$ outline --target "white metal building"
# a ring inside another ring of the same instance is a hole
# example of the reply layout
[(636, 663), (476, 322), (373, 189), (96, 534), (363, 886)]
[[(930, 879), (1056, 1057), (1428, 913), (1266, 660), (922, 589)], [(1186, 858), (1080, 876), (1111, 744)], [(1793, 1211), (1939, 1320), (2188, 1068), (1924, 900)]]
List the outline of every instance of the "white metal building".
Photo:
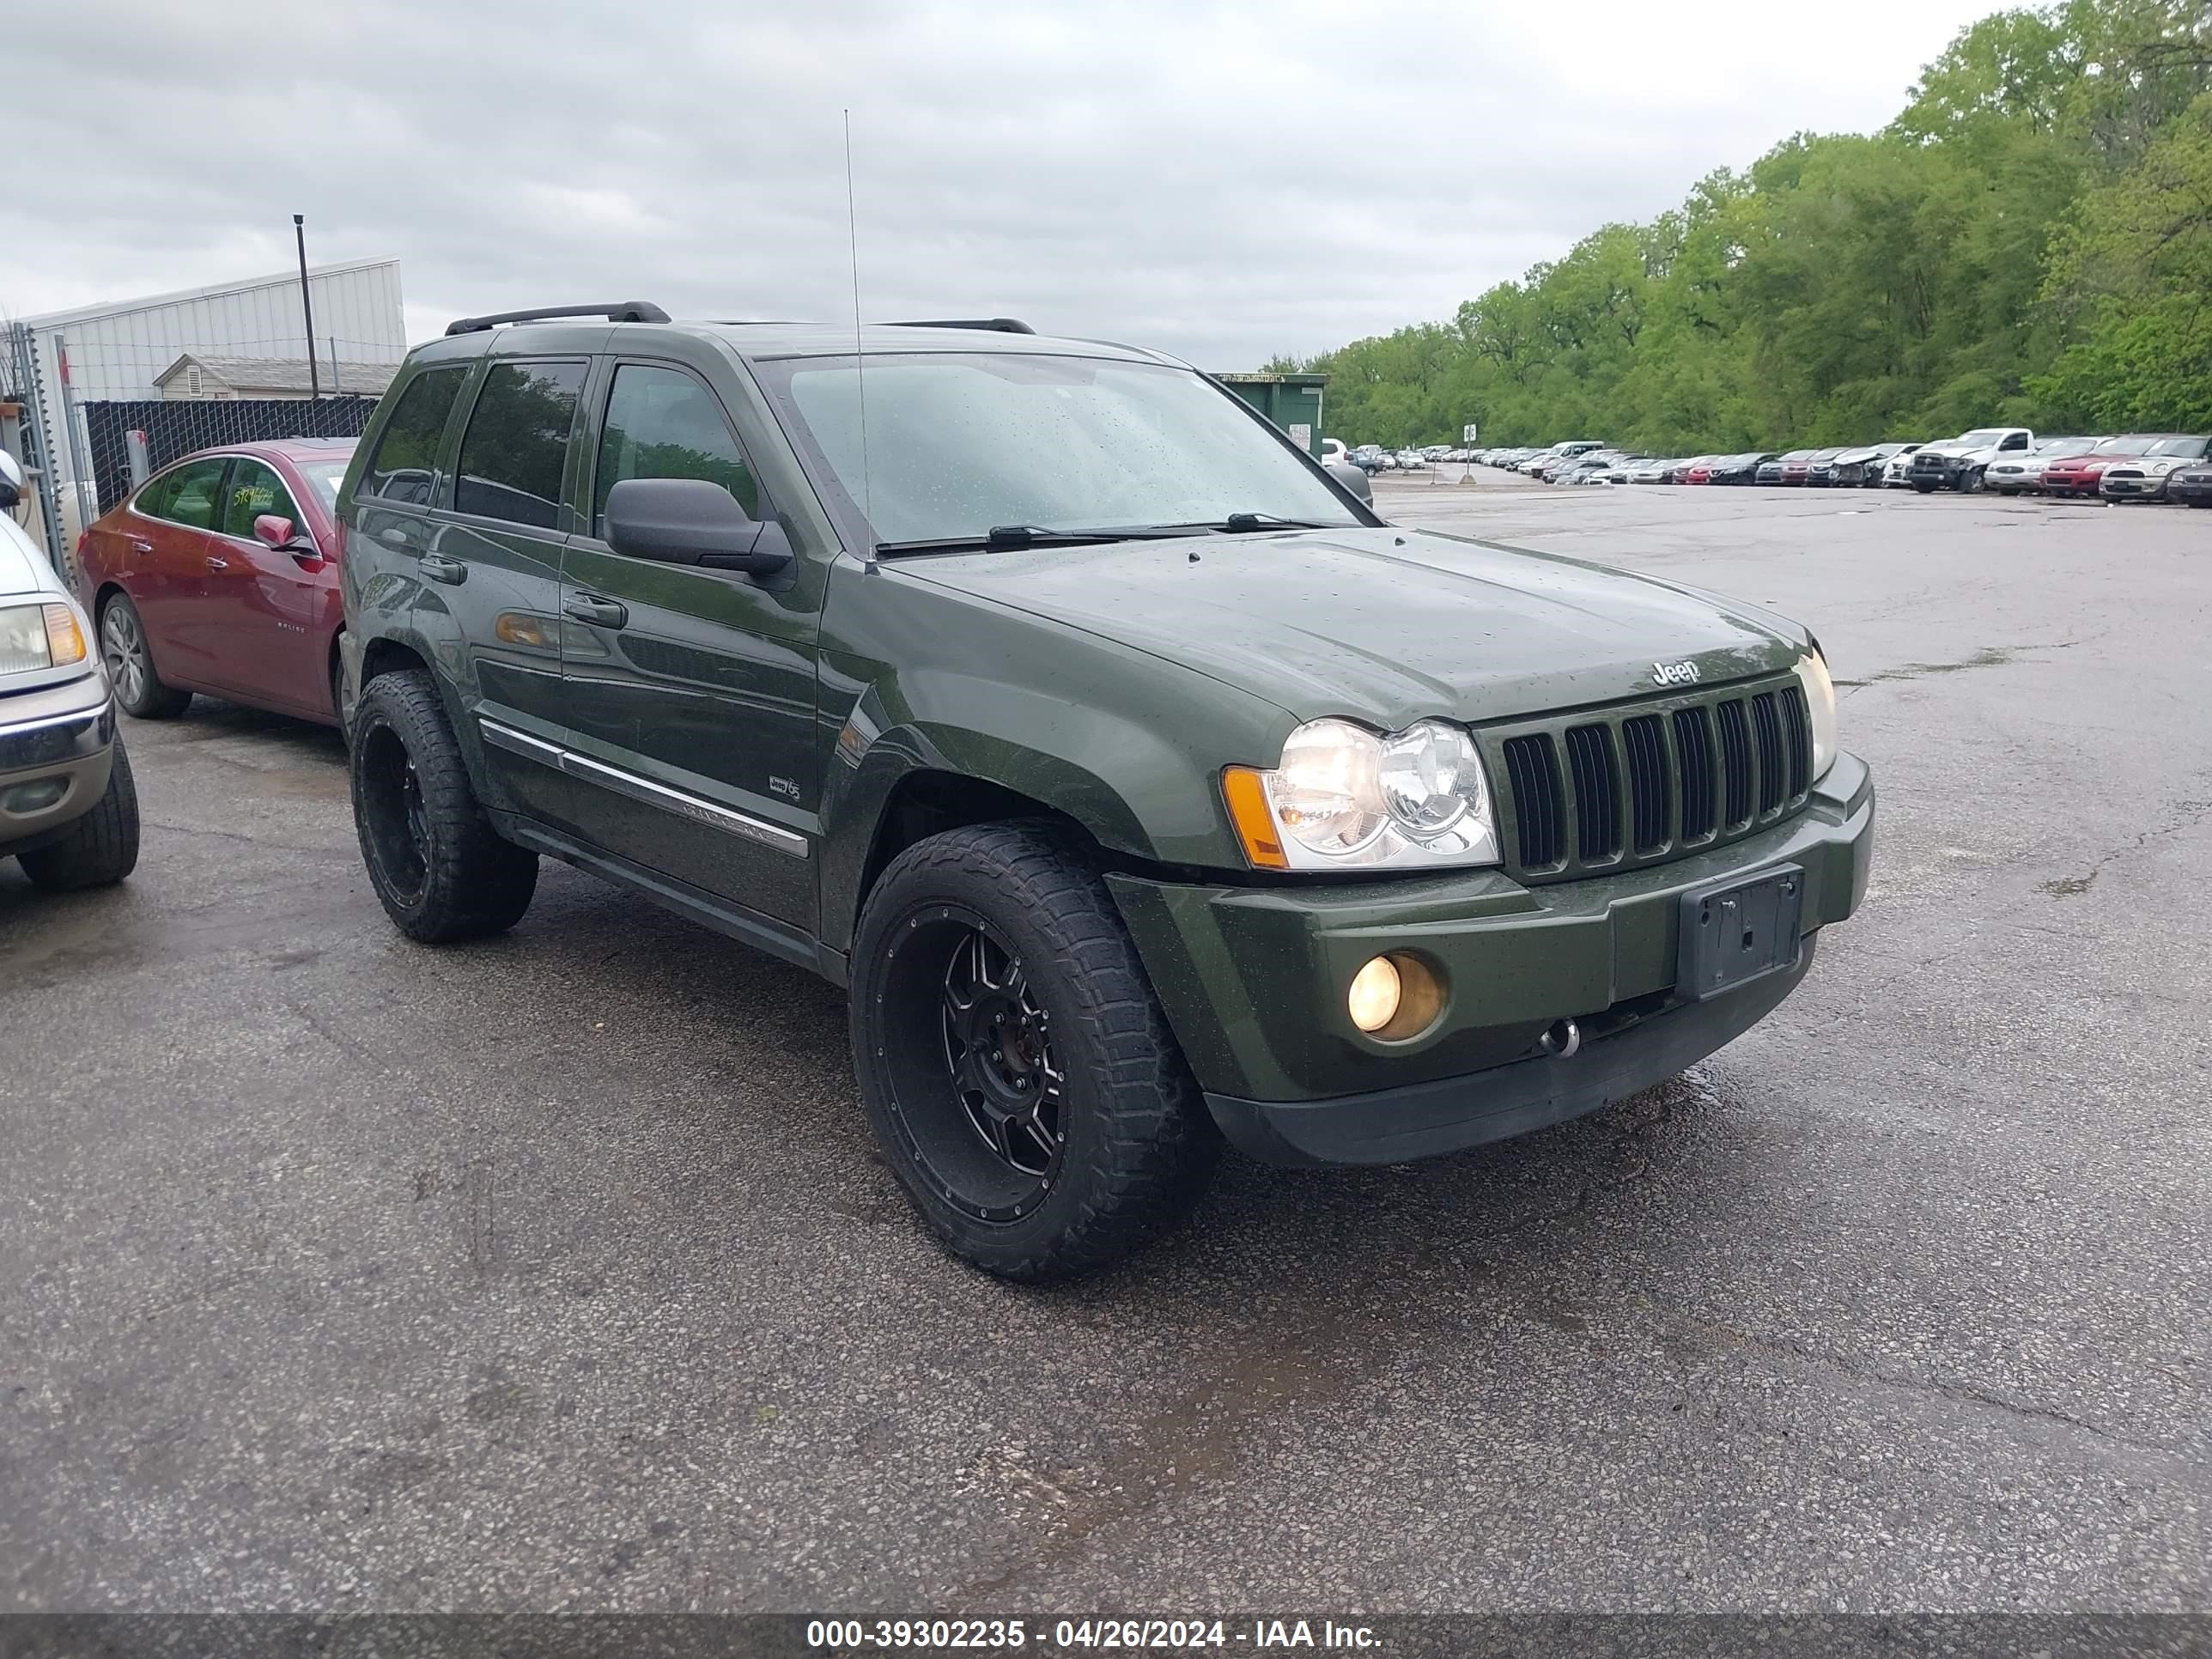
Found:
[[(56, 471), (64, 478), (74, 477), (75, 466), (63, 419), (64, 353), (70, 395), (77, 404), (97, 399), (153, 399), (163, 395), (155, 380), (188, 352), (246, 358), (306, 359), (308, 350), (298, 273), (295, 270), (238, 283), (76, 308), (18, 319), (33, 335)], [(383, 259), (309, 268), (316, 359), (363, 364), (397, 363), (406, 351), (398, 261)]]

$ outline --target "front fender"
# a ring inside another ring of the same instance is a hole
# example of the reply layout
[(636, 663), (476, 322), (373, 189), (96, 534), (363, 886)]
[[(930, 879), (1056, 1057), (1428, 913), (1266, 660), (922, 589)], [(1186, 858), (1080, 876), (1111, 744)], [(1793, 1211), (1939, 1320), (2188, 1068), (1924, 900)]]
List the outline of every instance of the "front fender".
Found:
[[(922, 669), (869, 685), (856, 697), (831, 749), (822, 793), (821, 925), (823, 942), (836, 951), (848, 949), (879, 828), (900, 786), (920, 773), (983, 784), (1040, 804), (1077, 821), (1103, 849), (1152, 863), (1231, 869), (1244, 867), (1218, 796), (1218, 768), (1245, 748), (1216, 750), (1202, 732), (1215, 723), (1187, 706), (1182, 723), (1156, 723), (1121, 710), (1068, 702), (1017, 684)], [(1287, 732), (1291, 717), (1276, 711), (1274, 723)]]

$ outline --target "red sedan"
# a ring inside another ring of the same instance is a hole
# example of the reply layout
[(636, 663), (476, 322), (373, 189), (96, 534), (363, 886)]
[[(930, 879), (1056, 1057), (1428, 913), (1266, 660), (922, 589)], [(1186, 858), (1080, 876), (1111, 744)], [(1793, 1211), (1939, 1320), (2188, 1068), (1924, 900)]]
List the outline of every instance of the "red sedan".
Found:
[(137, 718), (167, 719), (183, 713), (196, 691), (327, 724), (337, 724), (337, 637), (343, 620), (337, 570), (340, 533), (333, 507), (356, 441), (293, 439), (198, 452), (166, 468), (87, 528), (77, 547), (83, 593), (119, 705)]
[(2045, 464), (2039, 483), (2045, 495), (2059, 497), (2098, 497), (2105, 468), (2118, 461), (2148, 453), (2159, 441), (2156, 434), (2127, 434), (2102, 440), (2087, 451), (2053, 459)]

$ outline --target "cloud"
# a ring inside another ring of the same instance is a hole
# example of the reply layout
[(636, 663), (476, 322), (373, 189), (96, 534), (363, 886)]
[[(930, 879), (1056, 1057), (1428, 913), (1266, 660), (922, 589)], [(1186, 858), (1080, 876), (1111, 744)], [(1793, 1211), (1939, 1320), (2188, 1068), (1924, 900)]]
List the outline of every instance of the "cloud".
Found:
[(1088, 5), (818, 0), (806, 7), (668, 0), (650, 9), (589, 0), (551, 7), (498, 0), (82, 0), (19, 11), (6, 29), (21, 159), (0, 199), (0, 311), (24, 313), (267, 273), (290, 263), (290, 213), (305, 212), (316, 260), (398, 256), (418, 338), (454, 315), (578, 299), (653, 298), (680, 315), (842, 318), (851, 310), (842, 111), (851, 109), (863, 301), (869, 316), (1016, 314), (1052, 331), (1139, 340), (1227, 369), (1434, 317), (1609, 220), (1650, 217), (1717, 165), (1741, 165), (1794, 130), (1869, 129), (1894, 113), (1917, 70), (1987, 0), (1866, 0), (1845, 14), (1721, 0), (1690, 10), (1641, 4), (1421, 7), (1134, 0)]

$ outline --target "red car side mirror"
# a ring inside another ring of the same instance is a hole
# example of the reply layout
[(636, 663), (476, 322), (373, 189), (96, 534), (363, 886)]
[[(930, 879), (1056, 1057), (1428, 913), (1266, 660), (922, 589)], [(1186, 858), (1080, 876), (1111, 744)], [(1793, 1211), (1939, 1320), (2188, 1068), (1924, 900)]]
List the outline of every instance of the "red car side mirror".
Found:
[(260, 514), (254, 519), (252, 529), (255, 537), (273, 549), (283, 549), (294, 537), (295, 526), (292, 520), (276, 514)]

